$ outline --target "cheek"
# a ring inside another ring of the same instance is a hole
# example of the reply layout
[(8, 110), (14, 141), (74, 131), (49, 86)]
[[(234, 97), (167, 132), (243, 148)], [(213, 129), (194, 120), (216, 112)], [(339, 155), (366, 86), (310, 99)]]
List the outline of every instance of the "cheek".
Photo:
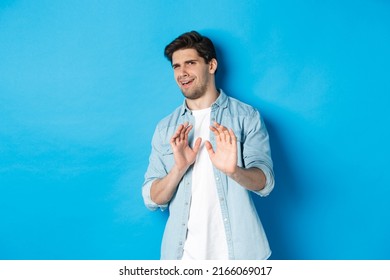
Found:
[(178, 76), (175, 72), (174, 74), (174, 78), (177, 84), (178, 82), (179, 84), (178, 77)]

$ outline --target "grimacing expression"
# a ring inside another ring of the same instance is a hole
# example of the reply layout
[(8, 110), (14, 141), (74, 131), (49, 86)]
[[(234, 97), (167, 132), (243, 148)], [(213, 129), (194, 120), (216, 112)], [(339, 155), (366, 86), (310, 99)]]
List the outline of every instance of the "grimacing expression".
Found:
[(199, 56), (198, 52), (194, 49), (181, 49), (174, 52), (172, 56), (172, 67), (174, 71), (174, 76), (177, 83), (184, 96), (189, 99), (197, 99), (203, 96), (207, 91), (211, 85), (211, 76), (215, 73), (216, 67), (213, 60), (207, 64), (203, 58)]

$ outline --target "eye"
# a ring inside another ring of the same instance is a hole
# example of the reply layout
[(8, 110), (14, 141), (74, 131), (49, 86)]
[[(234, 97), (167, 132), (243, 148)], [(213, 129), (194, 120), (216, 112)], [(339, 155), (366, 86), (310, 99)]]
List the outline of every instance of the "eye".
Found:
[(196, 61), (188, 61), (187, 60), (186, 65), (195, 65), (196, 63)]

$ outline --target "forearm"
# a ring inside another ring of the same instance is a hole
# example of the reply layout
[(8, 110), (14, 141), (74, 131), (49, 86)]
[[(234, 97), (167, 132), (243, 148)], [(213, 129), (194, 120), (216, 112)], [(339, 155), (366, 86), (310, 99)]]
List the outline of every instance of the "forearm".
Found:
[(159, 205), (167, 204), (172, 198), (176, 191), (180, 181), (184, 175), (186, 170), (180, 170), (175, 164), (170, 172), (164, 177), (160, 179), (156, 179), (152, 184), (150, 192), (150, 196), (153, 202)]
[(265, 187), (266, 183), (266, 177), (262, 170), (259, 169), (254, 167), (252, 168), (245, 169), (246, 168), (237, 167), (233, 173), (227, 174), (227, 175), (238, 183), (242, 186), (249, 190), (255, 191), (259, 191), (261, 190)]

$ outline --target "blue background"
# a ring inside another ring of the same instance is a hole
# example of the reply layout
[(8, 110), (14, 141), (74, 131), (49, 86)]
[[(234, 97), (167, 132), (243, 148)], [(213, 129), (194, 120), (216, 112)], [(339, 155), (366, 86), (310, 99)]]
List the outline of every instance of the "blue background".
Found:
[(275, 190), (268, 198), (254, 198), (273, 250), (272, 259), (390, 259), (389, 119), (390, 91), (390, 2), (385, 0), (355, 1), (232, 1), (107, 1), (44, 1), (2, 0), (0, 4), (0, 259), (157, 259), (167, 213), (150, 212), (142, 205), (141, 188), (150, 150), (150, 142), (156, 123), (180, 104), (183, 98), (174, 81), (170, 66), (163, 56), (163, 47), (182, 32), (197, 30), (213, 39), (219, 55), (218, 85), (231, 95), (253, 105), (262, 112), (270, 134), (276, 179)]

